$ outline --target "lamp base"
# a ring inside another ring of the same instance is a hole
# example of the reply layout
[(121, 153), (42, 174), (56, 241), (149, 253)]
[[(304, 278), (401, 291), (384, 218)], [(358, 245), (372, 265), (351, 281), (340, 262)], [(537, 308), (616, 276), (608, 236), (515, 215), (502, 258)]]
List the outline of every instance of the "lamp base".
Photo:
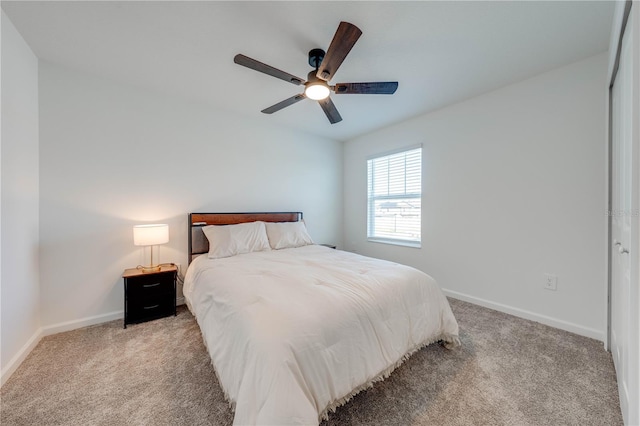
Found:
[(153, 266), (140, 266), (139, 268), (143, 273), (158, 272), (161, 270), (161, 266), (157, 265)]

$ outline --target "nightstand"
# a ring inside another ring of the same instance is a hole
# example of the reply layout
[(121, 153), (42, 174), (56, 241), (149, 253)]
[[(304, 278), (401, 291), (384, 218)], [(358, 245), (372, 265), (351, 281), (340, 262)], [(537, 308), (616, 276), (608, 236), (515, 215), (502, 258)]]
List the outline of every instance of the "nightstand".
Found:
[(327, 247), (329, 248), (336, 249), (336, 245), (328, 244), (321, 244), (319, 245)]
[(177, 266), (163, 266), (160, 271), (144, 273), (140, 270), (135, 268), (125, 270), (122, 276), (124, 280), (124, 329), (129, 324), (143, 322), (176, 314), (176, 286)]

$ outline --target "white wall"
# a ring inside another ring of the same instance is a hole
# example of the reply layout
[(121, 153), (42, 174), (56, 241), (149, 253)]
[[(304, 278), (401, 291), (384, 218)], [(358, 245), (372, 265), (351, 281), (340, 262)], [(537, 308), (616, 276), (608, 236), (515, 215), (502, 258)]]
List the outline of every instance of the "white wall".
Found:
[[(605, 109), (607, 54), (602, 54), (347, 142), (344, 148), (344, 243), (346, 248), (363, 254), (409, 264), (431, 274), (450, 295), (603, 340), (605, 331), (605, 229), (603, 225), (605, 212)], [(417, 249), (366, 242), (366, 159), (369, 155), (418, 143), (423, 143), (423, 216), (422, 249)], [(558, 275), (558, 289), (554, 292), (542, 288), (544, 272)]]
[(1, 219), (0, 233), (1, 239), (1, 330), (0, 359), (2, 384), (40, 339), (39, 275), (38, 270), (39, 207), (38, 108), (38, 60), (3, 11), (1, 17), (1, 49), (2, 59), (1, 82), (2, 123), (0, 152), (1, 164), (1, 199), (0, 203)]
[(41, 291), (42, 321), (47, 333), (122, 316), (123, 304), (122, 271), (143, 262), (141, 248), (133, 246), (132, 225), (141, 223), (161, 222), (170, 224), (170, 242), (160, 249), (160, 261), (187, 264), (187, 216), (188, 212), (303, 211), (310, 234), (318, 242), (341, 244), (342, 227), (342, 147), (340, 143), (273, 126), (183, 100), (145, 91), (71, 71), (50, 64), (40, 63), (40, 157)]

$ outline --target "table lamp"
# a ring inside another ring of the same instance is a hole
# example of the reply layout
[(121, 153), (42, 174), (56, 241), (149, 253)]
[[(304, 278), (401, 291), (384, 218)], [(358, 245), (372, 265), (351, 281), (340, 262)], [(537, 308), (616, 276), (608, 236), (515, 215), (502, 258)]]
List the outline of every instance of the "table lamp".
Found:
[(160, 271), (161, 267), (156, 263), (154, 265), (153, 251), (153, 247), (162, 244), (168, 243), (169, 239), (169, 228), (167, 224), (149, 224), (145, 225), (137, 225), (133, 227), (133, 233), (134, 245), (139, 246), (150, 246), (150, 262), (148, 266), (144, 266), (138, 267), (144, 272), (155, 272)]

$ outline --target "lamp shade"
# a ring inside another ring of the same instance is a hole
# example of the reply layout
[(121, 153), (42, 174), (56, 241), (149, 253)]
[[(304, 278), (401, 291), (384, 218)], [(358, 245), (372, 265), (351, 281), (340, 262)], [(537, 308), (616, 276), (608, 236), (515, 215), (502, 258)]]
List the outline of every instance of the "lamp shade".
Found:
[(146, 225), (137, 225), (133, 227), (133, 231), (134, 245), (139, 246), (150, 246), (168, 243), (169, 239), (169, 226), (166, 224), (148, 224)]

